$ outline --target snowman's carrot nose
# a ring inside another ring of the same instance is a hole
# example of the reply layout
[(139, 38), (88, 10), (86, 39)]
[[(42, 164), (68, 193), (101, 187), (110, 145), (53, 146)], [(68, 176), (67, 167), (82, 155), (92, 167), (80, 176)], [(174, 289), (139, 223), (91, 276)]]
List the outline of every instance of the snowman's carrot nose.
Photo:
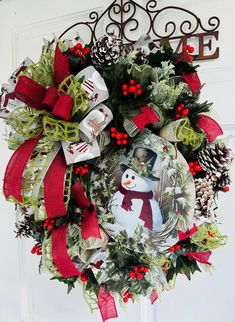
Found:
[(132, 182), (129, 180), (126, 181), (122, 184), (126, 186), (127, 186), (131, 184)]

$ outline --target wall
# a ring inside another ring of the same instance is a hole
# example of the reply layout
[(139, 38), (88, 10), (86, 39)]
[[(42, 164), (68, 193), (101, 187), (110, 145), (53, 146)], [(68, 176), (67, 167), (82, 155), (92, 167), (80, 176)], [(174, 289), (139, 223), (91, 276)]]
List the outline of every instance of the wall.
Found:
[[(30, 256), (32, 241), (18, 242), (14, 239), (14, 206), (6, 202), (0, 194), (1, 213), (0, 240), (1, 265), (0, 270), (0, 321), (8, 322), (29, 321), (51, 322), (67, 320), (71, 322), (79, 320), (79, 315), (82, 309), (84, 321), (99, 320), (97, 315), (91, 317), (77, 289), (69, 298), (65, 295), (65, 288), (54, 281), (49, 283), (49, 276), (38, 277), (36, 271), (37, 259)], [(233, 183), (230, 194), (223, 194), (220, 199), (221, 211), (224, 217), (222, 230), (229, 235), (228, 246), (215, 252), (213, 259), (216, 269), (212, 276), (207, 273), (195, 275), (191, 283), (184, 278), (179, 278), (176, 289), (163, 295), (162, 301), (157, 304), (157, 322), (169, 322), (173, 320), (177, 322), (230, 322), (234, 321), (235, 309), (233, 303), (234, 298), (235, 280), (233, 274), (235, 262), (233, 254), (235, 245), (233, 229), (235, 223), (233, 198), (235, 188)], [(55, 0), (1, 0), (0, 5), (0, 83), (6, 81), (14, 68), (27, 56), (36, 60), (42, 43), (40, 38), (45, 37), (51, 39), (54, 31), (57, 35), (66, 27), (77, 21), (77, 17), (86, 16), (91, 8), (95, 7), (102, 11), (102, 6), (107, 6), (111, 1), (100, 0), (85, 2), (74, 0), (61, 1)], [(215, 112), (226, 133), (235, 133), (235, 109), (233, 97), (235, 86), (235, 64), (233, 59), (235, 46), (231, 33), (235, 30), (235, 20), (233, 16), (235, 5), (232, 0), (221, 1), (217, 0), (163, 0), (158, 2), (159, 6), (172, 5), (184, 6), (206, 19), (217, 14), (221, 20), (219, 45), (220, 49), (220, 59), (201, 63), (200, 75), (202, 82), (206, 84), (201, 100), (207, 99), (214, 102)], [(140, 321), (150, 322), (144, 306), (140, 311), (131, 306), (126, 313), (121, 313), (122, 317), (119, 321), (127, 321), (131, 318)], [(0, 176), (2, 180), (6, 163), (11, 155), (2, 139), (0, 141), (1, 157)], [(59, 303), (63, 303), (63, 310), (56, 307)], [(0, 127), (3, 134), (3, 126), (1, 122)]]

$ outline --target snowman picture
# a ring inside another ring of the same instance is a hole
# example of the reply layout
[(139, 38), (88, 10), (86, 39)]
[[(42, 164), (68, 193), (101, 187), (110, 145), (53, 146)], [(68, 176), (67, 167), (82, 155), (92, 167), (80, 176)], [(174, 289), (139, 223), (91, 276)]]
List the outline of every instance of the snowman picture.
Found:
[[(157, 153), (146, 147), (136, 147), (126, 162), (120, 165), (122, 171), (122, 175), (118, 189), (113, 196), (110, 204), (112, 213), (115, 221), (111, 229), (117, 231), (126, 230), (129, 236), (133, 235), (136, 229), (139, 225), (149, 230), (158, 232), (160, 231), (163, 220), (160, 208), (157, 200), (154, 198), (153, 189), (154, 182), (161, 180), (153, 174), (153, 170), (157, 157)], [(143, 169), (147, 169), (147, 171), (143, 171)]]

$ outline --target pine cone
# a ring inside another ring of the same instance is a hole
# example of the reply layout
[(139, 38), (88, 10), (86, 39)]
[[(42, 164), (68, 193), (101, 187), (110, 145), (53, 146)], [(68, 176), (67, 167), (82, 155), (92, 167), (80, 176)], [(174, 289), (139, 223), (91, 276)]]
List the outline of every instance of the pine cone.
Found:
[(199, 152), (198, 156), (198, 160), (200, 165), (206, 173), (211, 173), (216, 174), (217, 172), (221, 172), (225, 169), (227, 169), (227, 167), (231, 161), (231, 158), (230, 151), (225, 145), (220, 143), (217, 143), (213, 145), (208, 145)]
[(137, 48), (136, 51), (137, 52), (136, 57), (134, 61), (134, 63), (138, 64), (139, 65), (148, 64), (147, 54), (145, 50), (142, 48)]
[(195, 209), (195, 217), (196, 219), (200, 219), (202, 217), (209, 218), (213, 217), (213, 209), (214, 197), (213, 199), (214, 194), (213, 190), (212, 183), (206, 179), (198, 178), (200, 179), (195, 179), (196, 196)]
[(213, 188), (213, 190), (218, 191), (224, 191), (226, 186), (227, 188), (231, 183), (231, 179), (229, 173), (230, 172), (226, 169), (222, 169), (224, 170), (221, 172), (218, 171), (216, 174), (207, 174), (206, 179), (211, 180)]
[(92, 61), (96, 68), (100, 69), (105, 67), (110, 66), (115, 63), (120, 56), (121, 55), (122, 45), (122, 39), (114, 35), (105, 35), (101, 37), (97, 40), (97, 41), (92, 48), (91, 53), (91, 55)]

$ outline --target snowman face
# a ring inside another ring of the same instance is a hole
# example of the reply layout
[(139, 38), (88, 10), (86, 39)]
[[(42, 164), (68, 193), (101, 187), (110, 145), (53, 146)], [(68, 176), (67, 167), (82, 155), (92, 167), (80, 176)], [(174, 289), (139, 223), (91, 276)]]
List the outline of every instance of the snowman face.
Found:
[(121, 180), (121, 186), (127, 190), (139, 192), (148, 192), (152, 191), (153, 185), (152, 181), (149, 179), (141, 176), (131, 169), (127, 169), (123, 174)]

